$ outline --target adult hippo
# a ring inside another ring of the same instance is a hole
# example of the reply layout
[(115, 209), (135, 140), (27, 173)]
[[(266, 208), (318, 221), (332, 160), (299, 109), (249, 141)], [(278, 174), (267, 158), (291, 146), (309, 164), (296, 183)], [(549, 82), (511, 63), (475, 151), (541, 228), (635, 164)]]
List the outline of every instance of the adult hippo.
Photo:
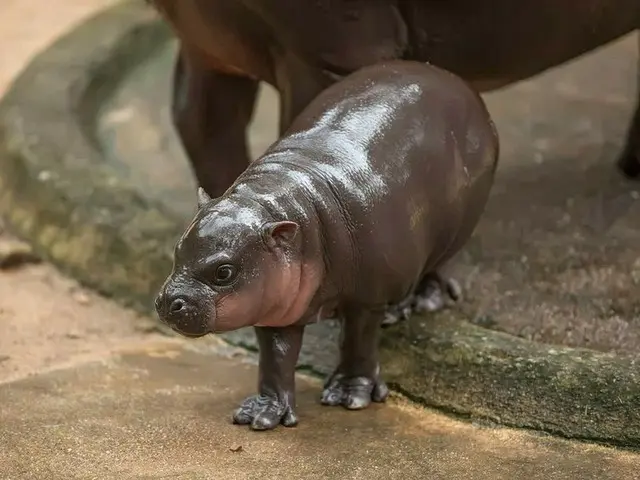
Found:
[[(281, 95), (280, 133), (284, 132), (293, 120), (321, 91), (347, 74), (365, 66), (391, 59), (407, 59), (430, 62), (461, 76), (479, 91), (489, 91), (526, 78), (570, 60), (640, 28), (640, 0), (543, 0), (516, 2), (512, 0), (479, 1), (461, 0), (152, 0), (153, 4), (172, 27), (180, 41), (180, 53), (175, 67), (173, 93), (173, 119), (199, 183), (212, 196), (219, 197), (248, 165), (247, 130), (252, 114), (260, 80), (273, 85)], [(640, 114), (637, 106), (625, 148), (618, 160), (618, 166), (629, 177), (640, 177)]]

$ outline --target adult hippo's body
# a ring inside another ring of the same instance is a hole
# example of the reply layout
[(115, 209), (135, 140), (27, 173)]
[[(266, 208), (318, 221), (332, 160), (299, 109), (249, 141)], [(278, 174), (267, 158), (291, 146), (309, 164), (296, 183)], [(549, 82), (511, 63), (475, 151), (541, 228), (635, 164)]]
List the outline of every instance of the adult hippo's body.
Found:
[[(252, 115), (259, 82), (264, 81), (274, 86), (281, 94), (280, 132), (284, 132), (292, 121), (320, 91), (350, 72), (384, 60), (399, 58), (431, 62), (462, 77), (479, 91), (489, 91), (526, 78), (572, 59), (640, 28), (640, 0), (528, 0), (521, 2), (498, 0), (491, 2), (457, 0), (152, 0), (154, 5), (172, 27), (180, 41), (180, 52), (175, 71), (173, 99), (174, 122), (199, 182), (209, 194), (219, 197), (248, 165), (246, 132)], [(638, 108), (629, 131), (627, 144), (619, 159), (619, 167), (630, 177), (640, 177), (640, 114)]]

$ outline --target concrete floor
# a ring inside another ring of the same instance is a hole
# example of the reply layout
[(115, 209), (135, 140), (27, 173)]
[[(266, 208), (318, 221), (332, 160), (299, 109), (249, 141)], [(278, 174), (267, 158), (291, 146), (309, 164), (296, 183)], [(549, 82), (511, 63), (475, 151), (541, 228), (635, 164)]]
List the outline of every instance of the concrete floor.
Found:
[(484, 428), (452, 420), (438, 413), (415, 407), (400, 399), (359, 412), (318, 405), (319, 382), (298, 377), (300, 425), (296, 428), (257, 433), (230, 423), (230, 414), (239, 400), (253, 392), (257, 371), (243, 352), (231, 357), (213, 353), (208, 345), (200, 350), (193, 343), (147, 341), (126, 351), (69, 368), (0, 385), (2, 455), (0, 465), (1, 478), (76, 478), (293, 479), (461, 479), (496, 480), (565, 478), (569, 479), (620, 480), (637, 478), (640, 456), (607, 448), (556, 439), (515, 430)]

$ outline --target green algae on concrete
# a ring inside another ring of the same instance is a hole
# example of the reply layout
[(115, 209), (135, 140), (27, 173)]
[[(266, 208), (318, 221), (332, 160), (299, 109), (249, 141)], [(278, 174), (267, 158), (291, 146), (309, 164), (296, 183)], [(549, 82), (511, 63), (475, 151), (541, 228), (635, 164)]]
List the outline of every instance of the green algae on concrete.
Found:
[[(17, 234), (29, 240), (38, 253), (89, 286), (139, 309), (150, 311), (154, 294), (171, 267), (172, 246), (188, 221), (141, 194), (123, 172), (106, 161), (95, 135), (96, 114), (104, 100), (138, 60), (152, 53), (170, 38), (167, 30), (141, 2), (128, 2), (99, 15), (61, 39), (33, 60), (0, 104), (0, 211)], [(638, 365), (633, 357), (538, 344), (481, 328), (443, 314), (434, 320), (418, 318), (400, 327), (387, 330), (383, 336), (383, 370), (394, 387), (414, 400), (466, 417), (543, 430), (568, 436), (640, 448)], [(302, 362), (306, 368), (325, 373), (331, 368), (327, 352), (335, 353), (336, 330), (330, 322), (310, 327)], [(225, 337), (231, 342), (255, 348), (251, 331), (241, 331)]]
[(93, 138), (91, 126), (101, 102), (115, 86), (114, 82), (153, 48), (160, 46), (169, 37), (165, 27), (154, 20), (154, 12), (135, 3), (126, 3), (116, 8), (107, 10), (62, 38), (35, 59), (17, 79), (1, 103), (0, 136), (0, 208), (8, 223), (18, 234), (31, 242), (38, 253), (89, 285), (106, 294), (115, 296), (139, 308), (148, 309), (150, 296), (158, 286), (158, 281), (171, 267), (171, 249), (166, 239), (175, 239), (184, 226), (180, 220), (163, 211), (162, 207), (144, 202), (136, 190), (120, 173), (102, 161), (102, 155)]
[(492, 332), (474, 325), (449, 318), (417, 320), (398, 328), (392, 335), (382, 337), (384, 375), (393, 387), (414, 400), (471, 418), (486, 419), (499, 423), (541, 430), (569, 437), (589, 439), (613, 439), (619, 444), (640, 447), (640, 387), (639, 360), (635, 357), (533, 343), (504, 333)]

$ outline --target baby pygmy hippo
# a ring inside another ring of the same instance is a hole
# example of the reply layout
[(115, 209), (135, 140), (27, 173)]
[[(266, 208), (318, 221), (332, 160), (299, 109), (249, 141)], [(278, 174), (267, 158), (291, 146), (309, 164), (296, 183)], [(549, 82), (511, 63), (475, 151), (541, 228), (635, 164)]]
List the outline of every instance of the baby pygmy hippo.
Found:
[(469, 239), (485, 207), (494, 176), (499, 150), (497, 133), (483, 102), (461, 79), (439, 68), (415, 62), (393, 61), (361, 69), (325, 90), (303, 111), (283, 137), (247, 168), (221, 197), (212, 199), (200, 188), (198, 213), (175, 247), (174, 268), (157, 297), (156, 306), (160, 318), (178, 332), (190, 338), (254, 325), (259, 345), (259, 394), (246, 399), (233, 415), (234, 422), (260, 430), (296, 425), (294, 372), (306, 325), (336, 313), (343, 323), (339, 365), (324, 386), (321, 403), (360, 409), (385, 400), (389, 392), (380, 374), (377, 342), (385, 314), (408, 299), (422, 296), (429, 281), (440, 279), (439, 270)]

